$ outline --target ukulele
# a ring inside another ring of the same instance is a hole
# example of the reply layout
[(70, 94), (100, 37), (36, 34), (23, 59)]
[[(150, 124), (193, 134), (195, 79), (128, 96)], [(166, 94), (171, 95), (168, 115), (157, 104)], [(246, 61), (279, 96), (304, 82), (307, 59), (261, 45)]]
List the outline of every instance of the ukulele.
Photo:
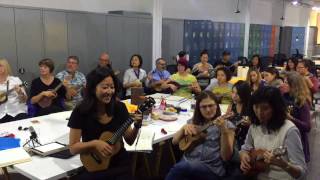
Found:
[[(15, 88), (13, 88), (4, 92), (0, 92), (0, 105), (3, 104), (8, 101), (8, 98), (9, 94), (13, 92), (14, 90), (15, 92)], [(23, 83), (17, 86), (21, 87), (27, 87), (28, 85), (29, 84), (25, 81), (23, 82), (21, 82)]]
[[(264, 149), (251, 149), (249, 153), (250, 159), (251, 169), (245, 174), (249, 176), (254, 176), (258, 175), (258, 173), (266, 171), (269, 166), (270, 165), (264, 162), (263, 154), (268, 150)], [(277, 157), (279, 157), (284, 156), (287, 152), (287, 148), (282, 146), (272, 150), (272, 154)]]
[[(111, 145), (112, 145), (115, 150), (115, 153), (106, 157), (100, 154), (98, 151), (94, 150), (87, 152), (81, 153), (80, 155), (80, 159), (83, 165), (86, 169), (86, 170), (90, 172), (94, 172), (108, 169), (110, 162), (111, 158), (121, 150), (122, 144), (119, 140), (125, 132), (129, 126), (133, 123), (133, 119), (129, 117), (119, 129), (113, 133), (114, 132), (110, 132), (106, 131), (101, 134), (99, 139), (106, 142)], [(148, 110), (154, 106), (155, 102), (154, 98), (148, 97), (144, 103), (140, 105), (137, 111), (137, 112), (142, 113)]]
[(200, 144), (204, 141), (206, 136), (205, 137), (204, 131), (210, 127), (210, 126), (215, 125), (216, 121), (223, 118), (226, 119), (227, 119), (233, 116), (233, 113), (229, 113), (231, 114), (226, 114), (219, 117), (214, 120), (209, 122), (201, 127), (198, 134), (196, 135), (184, 135), (184, 136), (179, 142), (179, 149), (187, 152), (191, 150), (195, 147)]
[[(53, 99), (57, 97), (55, 96), (53, 97), (42, 97), (40, 101), (39, 100), (38, 104), (41, 108), (45, 108), (49, 107), (52, 103)], [(63, 84), (61, 81), (54, 89), (50, 89), (47, 91), (50, 91), (56, 94), (56, 93), (63, 85)]]

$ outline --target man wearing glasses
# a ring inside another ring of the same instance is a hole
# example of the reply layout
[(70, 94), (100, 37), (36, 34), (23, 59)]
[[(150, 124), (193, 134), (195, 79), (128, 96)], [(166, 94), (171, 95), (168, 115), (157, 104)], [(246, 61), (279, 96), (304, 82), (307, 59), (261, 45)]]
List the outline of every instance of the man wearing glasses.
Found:
[(86, 79), (84, 74), (78, 71), (79, 65), (79, 58), (76, 56), (69, 56), (67, 59), (66, 65), (66, 69), (60, 72), (55, 76), (62, 82), (65, 87), (67, 91), (67, 95), (65, 96), (68, 98), (64, 101), (67, 110), (72, 110), (82, 99), (82, 93), (81, 95), (82, 90), (86, 85)]
[(169, 81), (170, 74), (166, 69), (166, 62), (164, 58), (158, 58), (156, 61), (156, 69), (155, 69), (148, 73), (147, 81), (146, 84), (149, 89), (149, 93), (154, 93), (159, 92), (166, 93), (166, 91), (169, 87), (168, 83), (170, 80)]

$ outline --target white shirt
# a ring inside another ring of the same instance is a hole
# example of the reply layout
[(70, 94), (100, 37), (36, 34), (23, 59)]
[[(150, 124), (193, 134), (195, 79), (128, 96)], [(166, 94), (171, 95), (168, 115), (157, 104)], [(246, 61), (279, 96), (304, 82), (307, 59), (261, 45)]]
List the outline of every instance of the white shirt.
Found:
[[(129, 68), (131, 69), (127, 69), (124, 74), (123, 85), (125, 85), (125, 84), (133, 82), (137, 80), (142, 80), (147, 77), (146, 72), (146, 71), (142, 69), (139, 68), (139, 79), (135, 73), (133, 68)], [(131, 88), (128, 88), (126, 91), (126, 96), (130, 96), (131, 94)]]
[[(9, 93), (7, 102), (4, 103), (0, 105), (0, 119), (4, 117), (7, 114), (13, 117), (21, 113), (27, 113), (27, 107), (26, 103), (22, 103), (18, 102), (20, 101), (17, 93), (14, 89), (11, 93)], [(9, 81), (9, 90), (13, 89), (16, 85), (21, 85), (22, 83), (22, 82), (19, 77), (9, 76), (8, 76), (6, 81), (5, 82), (0, 84), (0, 92), (6, 92), (7, 90), (7, 81)], [(22, 91), (26, 94), (24, 90)]]

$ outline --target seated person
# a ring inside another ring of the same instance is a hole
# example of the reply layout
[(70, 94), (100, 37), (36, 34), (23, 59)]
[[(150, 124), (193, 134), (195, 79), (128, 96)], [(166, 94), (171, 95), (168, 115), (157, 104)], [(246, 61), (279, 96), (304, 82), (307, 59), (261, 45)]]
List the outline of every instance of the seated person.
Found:
[(54, 77), (53, 73), (54, 69), (54, 63), (51, 59), (43, 59), (39, 62), (39, 66), (40, 76), (32, 81), (31, 85), (30, 94), (30, 101), (32, 105), (36, 108), (35, 116), (47, 115), (47, 114), (59, 112), (64, 111), (63, 100), (66, 99), (66, 90), (62, 83), (59, 79)]
[(215, 79), (212, 79), (210, 85), (205, 89), (212, 92), (218, 97), (219, 101), (219, 103), (226, 104), (230, 104), (232, 101), (231, 95), (232, 93), (232, 84), (230, 83), (229, 82), (231, 78), (231, 74), (229, 70), (225, 67), (221, 67), (216, 70), (216, 74)]
[(187, 98), (191, 98), (193, 93), (197, 94), (201, 92), (201, 89), (198, 83), (197, 84), (197, 79), (192, 75), (187, 72), (186, 70), (188, 66), (188, 63), (186, 59), (183, 58), (178, 60), (178, 67), (177, 65), (178, 72), (172, 75), (171, 74), (169, 85), (173, 93), (173, 95), (179, 96)]
[[(287, 108), (283, 98), (282, 97), (279, 89), (274, 87), (264, 87), (257, 90), (252, 96), (250, 100), (249, 113), (253, 124), (249, 128), (245, 143), (242, 147), (240, 154), (241, 165), (240, 169), (246, 174), (252, 170), (254, 163), (251, 159), (249, 151), (258, 150), (263, 152), (258, 156), (268, 165), (266, 170), (258, 172), (257, 177), (258, 180), (268, 180), (272, 179), (275, 180), (304, 179), (307, 169), (307, 167), (305, 162), (303, 149), (298, 128), (289, 120), (287, 120)], [(273, 150), (280, 147), (285, 147), (287, 151), (280, 157), (275, 155), (272, 151)]]
[[(109, 54), (105, 52), (104, 52), (100, 54), (98, 65), (97, 67), (102, 67), (109, 68), (113, 70), (111, 63)], [(114, 70), (114, 73), (117, 77), (120, 73), (120, 71), (118, 70)]]
[[(120, 139), (120, 149), (118, 152), (115, 146), (99, 139), (102, 133), (106, 131), (115, 132), (124, 124), (129, 117), (129, 115), (125, 105), (121, 102), (116, 100), (116, 92), (118, 89), (117, 79), (113, 73), (109, 68), (97, 68), (90, 72), (87, 77), (87, 93), (85, 94), (84, 99), (72, 112), (68, 125), (70, 128), (69, 140), (71, 154), (77, 154), (93, 150), (105, 157), (112, 155), (111, 161), (108, 169), (100, 171), (96, 172), (91, 172), (85, 171), (78, 179), (130, 179), (130, 169), (127, 170), (123, 169), (118, 173), (111, 173), (107, 170), (117, 168), (122, 169), (130, 163), (129, 155), (125, 150), (123, 146), (122, 137)], [(142, 122), (142, 117), (140, 115), (133, 117), (136, 122), (134, 123), (134, 127), (129, 126), (124, 133), (123, 137), (128, 144), (132, 144), (134, 142)]]
[(301, 135), (301, 139), (305, 156), (306, 162), (310, 162), (310, 155), (309, 146), (308, 135), (311, 129), (311, 120), (310, 113), (312, 102), (311, 94), (307, 85), (302, 76), (298, 73), (293, 71), (294, 72), (290, 72), (286, 75), (285, 82), (289, 93), (285, 93), (284, 96), (290, 108), (288, 108), (288, 114), (287, 118), (295, 124), (299, 130)]
[(149, 71), (148, 77), (146, 82), (146, 86), (150, 88), (150, 93), (162, 92), (163, 93), (170, 93), (168, 90), (169, 87), (168, 84), (167, 84), (170, 77), (170, 73), (166, 70), (166, 63), (165, 59), (161, 58), (158, 58), (156, 61), (156, 69), (155, 69), (150, 72)]
[(296, 68), (298, 73), (304, 77), (310, 90), (312, 94), (312, 95), (318, 92), (319, 88), (319, 83), (317, 77), (309, 71), (310, 67), (310, 62), (309, 64), (308, 60), (302, 60), (300, 61), (299, 61)]
[(256, 55), (253, 55), (249, 64), (249, 68), (253, 69), (257, 69), (260, 73), (262, 70), (262, 65), (261, 61), (260, 56), (259, 54), (254, 54)]
[(248, 117), (248, 110), (249, 100), (251, 96), (251, 92), (250, 87), (247, 82), (241, 80), (234, 84), (232, 88), (232, 97), (233, 103), (228, 106), (227, 113), (232, 113), (233, 115), (229, 120), (236, 126), (235, 135), (237, 149), (240, 150), (242, 145), (243, 145), (247, 134), (247, 132), (251, 123)]
[(76, 56), (69, 56), (67, 60), (66, 66), (66, 70), (59, 72), (56, 76), (60, 81), (64, 83), (65, 88), (67, 89), (67, 93), (66, 95), (69, 100), (65, 100), (65, 105), (67, 110), (71, 110), (78, 104), (82, 101), (82, 89), (85, 88), (86, 84), (86, 80), (84, 74), (78, 71), (77, 72), (79, 65), (79, 58)]
[(27, 118), (27, 106), (26, 104), (27, 96), (24, 88), (20, 86), (22, 82), (19, 77), (12, 76), (12, 73), (11, 68), (7, 60), (5, 59), (0, 59), (0, 123), (3, 123), (18, 120)]
[(219, 61), (215, 62), (213, 66), (215, 69), (216, 70), (221, 67), (225, 67), (228, 68), (228, 69), (232, 74), (236, 74), (236, 72), (239, 62), (233, 63), (230, 62), (231, 56), (230, 52), (226, 51), (225, 50), (222, 54), (222, 59)]
[(296, 71), (296, 67), (298, 63), (297, 59), (292, 57), (290, 59), (289, 57), (286, 63), (285, 70), (287, 72)]
[(183, 50), (181, 51), (180, 51), (176, 57), (176, 62), (178, 62), (178, 60), (183, 58), (183, 59), (187, 60), (188, 64), (188, 66), (186, 70), (186, 72), (191, 73), (191, 69), (193, 68), (189, 65), (189, 59), (190, 61), (189, 57), (189, 53), (188, 55), (187, 52)]
[(249, 85), (251, 89), (251, 91), (252, 93), (256, 91), (259, 88), (264, 86), (264, 81), (262, 79), (261, 74), (258, 69), (252, 68), (250, 68), (247, 74), (247, 76), (246, 80)]
[(209, 57), (208, 56), (208, 52), (207, 50), (203, 50), (200, 54), (200, 62), (194, 65), (192, 69), (192, 74), (196, 77), (201, 88), (202, 89), (204, 89), (209, 85), (210, 81), (214, 76), (214, 70), (211, 64), (209, 63), (208, 62)]
[(172, 142), (174, 144), (178, 144), (186, 135), (199, 135), (201, 126), (206, 124), (211, 121), (215, 120), (215, 126), (209, 126), (209, 127), (202, 143), (185, 152), (181, 160), (171, 168), (165, 180), (193, 180), (197, 179), (206, 180), (220, 180), (224, 176), (226, 172), (223, 161), (227, 161), (230, 160), (233, 153), (234, 135), (234, 126), (230, 122), (219, 116), (221, 115), (220, 107), (214, 94), (209, 91), (203, 91), (196, 97), (196, 105), (193, 118), (191, 122), (183, 126), (174, 136)]
[(126, 90), (126, 95), (125, 93), (126, 98), (130, 98), (131, 94), (131, 88), (138, 87), (143, 87), (143, 84), (147, 76), (146, 73), (146, 71), (141, 68), (142, 66), (143, 61), (141, 56), (138, 54), (134, 54), (130, 59), (130, 66), (131, 68), (126, 70), (124, 74), (123, 81), (123, 86)]
[(264, 71), (263, 76), (264, 74), (265, 86), (270, 86), (278, 88), (280, 88), (280, 87), (283, 83), (283, 82), (279, 77), (279, 72), (273, 67), (267, 67)]

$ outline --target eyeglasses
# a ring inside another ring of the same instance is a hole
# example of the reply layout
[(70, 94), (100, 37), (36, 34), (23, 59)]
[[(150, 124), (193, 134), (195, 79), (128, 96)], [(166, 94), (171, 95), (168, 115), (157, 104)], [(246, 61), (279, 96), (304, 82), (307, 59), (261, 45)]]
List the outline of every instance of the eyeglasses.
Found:
[(204, 109), (211, 108), (209, 109), (217, 107), (217, 104), (210, 104), (206, 105), (202, 105), (201, 104), (200, 109)]

